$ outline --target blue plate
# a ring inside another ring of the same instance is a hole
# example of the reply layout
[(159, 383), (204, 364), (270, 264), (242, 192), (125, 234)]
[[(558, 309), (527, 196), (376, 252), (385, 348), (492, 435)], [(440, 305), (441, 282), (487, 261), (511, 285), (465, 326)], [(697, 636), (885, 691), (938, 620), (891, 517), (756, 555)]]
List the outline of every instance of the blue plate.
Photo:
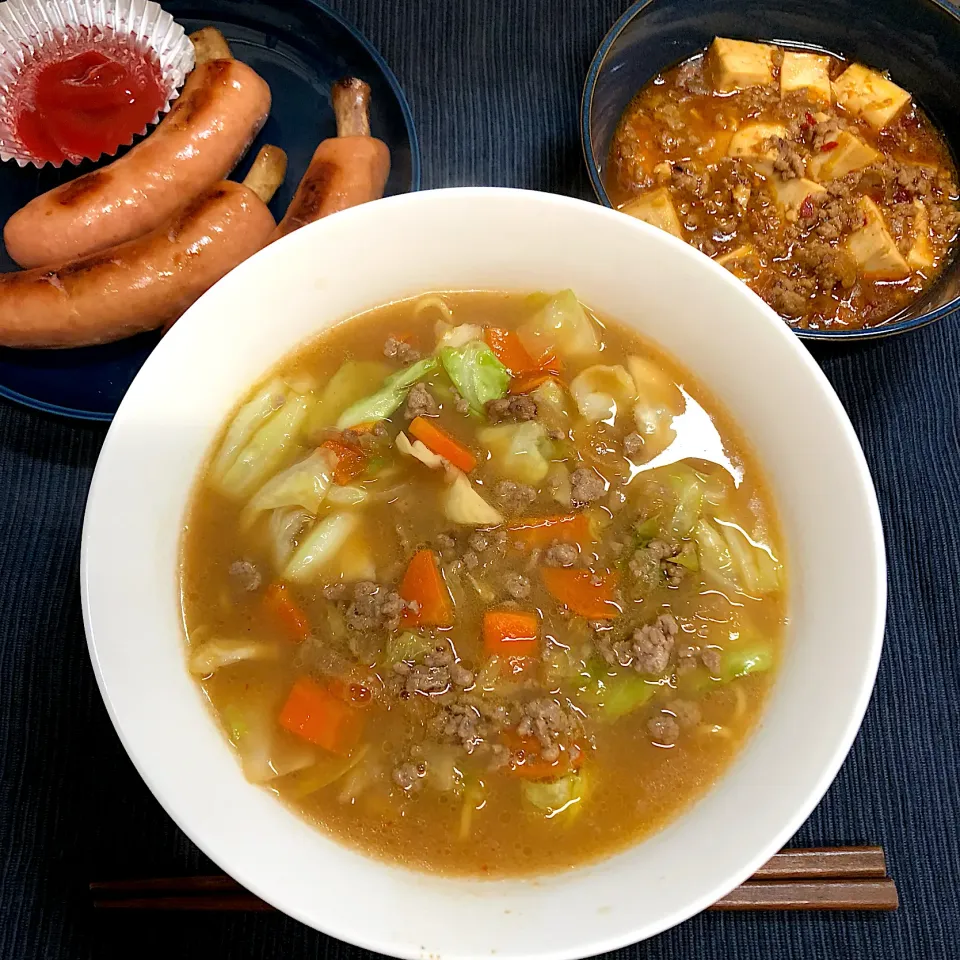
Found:
[[(420, 182), (419, 149), (411, 113), (398, 81), (378, 53), (358, 31), (317, 0), (174, 0), (162, 4), (190, 32), (212, 23), (224, 33), (236, 57), (252, 66), (270, 85), (273, 101), (269, 120), (234, 177), (241, 180), (261, 143), (276, 143), (287, 152), (289, 163), (286, 179), (270, 206), (277, 219), (283, 214), (318, 142), (337, 133), (328, 93), (333, 82), (346, 75), (359, 76), (371, 85), (371, 132), (390, 147), (392, 163), (386, 194), (391, 195), (417, 190)], [(0, 348), (0, 394), (33, 408), (86, 420), (110, 420), (136, 373), (158, 340), (159, 333), (147, 333), (108, 345), (65, 350), (27, 351)], [(0, 223), (35, 196), (94, 167), (93, 163), (56, 169), (19, 168), (10, 162), (0, 165)], [(16, 268), (0, 246), (0, 272)]]

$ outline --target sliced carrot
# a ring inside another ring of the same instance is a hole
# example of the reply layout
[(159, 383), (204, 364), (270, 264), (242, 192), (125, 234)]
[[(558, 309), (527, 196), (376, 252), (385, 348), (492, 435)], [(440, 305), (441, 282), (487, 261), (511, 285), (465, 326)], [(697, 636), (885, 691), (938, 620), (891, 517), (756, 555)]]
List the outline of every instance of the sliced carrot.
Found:
[(511, 382), (509, 389), (509, 394), (514, 395), (525, 394), (531, 392), (544, 383), (556, 377), (555, 373), (539, 369), (534, 372), (525, 376), (518, 378), (514, 378)]
[(448, 627), (453, 625), (453, 608), (449, 593), (441, 576), (434, 553), (428, 549), (422, 549), (415, 554), (410, 562), (398, 589), (401, 598), (409, 602), (414, 601), (418, 604), (418, 611), (414, 613), (408, 610), (404, 612), (403, 619), (405, 624), (419, 626), (431, 626)]
[(559, 757), (553, 761), (547, 761), (541, 755), (541, 746), (536, 737), (522, 737), (513, 730), (508, 730), (502, 736), (503, 743), (511, 750), (510, 770), (514, 775), (526, 779), (554, 779), (570, 771), (579, 769), (582, 762), (582, 749), (575, 750), (576, 759), (572, 761), (570, 753), (562, 745)]
[(304, 612), (290, 595), (285, 584), (281, 583), (273, 583), (267, 587), (263, 599), (264, 607), (282, 626), (289, 639), (299, 642), (306, 640), (310, 635), (310, 627), (308, 618)]
[(367, 458), (359, 448), (348, 445), (337, 439), (327, 439), (321, 447), (331, 450), (337, 458), (333, 476), (334, 482), (339, 485), (344, 485), (362, 474), (366, 468)]
[(441, 456), (467, 474), (476, 467), (477, 461), (472, 452), (450, 436), (440, 428), (425, 418), (418, 416), (412, 420), (409, 426), (409, 432), (414, 438), (419, 440), (432, 452)]
[(483, 638), (485, 654), (507, 658), (536, 656), (538, 646), (538, 622), (535, 614), (515, 611), (489, 611), (484, 614), (483, 625)]
[(584, 545), (591, 539), (589, 521), (583, 513), (565, 514), (520, 518), (509, 524), (508, 530), (511, 540), (528, 548), (545, 546), (555, 541)]
[(556, 567), (543, 567), (540, 571), (544, 584), (553, 597), (575, 613), (586, 618), (603, 620), (616, 618), (619, 611), (614, 601), (616, 584), (616, 574), (598, 575), (588, 570)]
[(526, 349), (516, 332), (494, 327), (487, 327), (484, 332), (485, 340), (499, 360), (516, 377), (537, 370), (539, 365)]
[(563, 371), (563, 364), (559, 357), (548, 352), (539, 362), (539, 368), (541, 372), (558, 375)]
[(290, 732), (339, 756), (349, 756), (361, 738), (365, 720), (363, 713), (335, 695), (328, 689), (309, 677), (303, 676), (296, 680), (279, 715), (279, 724)]

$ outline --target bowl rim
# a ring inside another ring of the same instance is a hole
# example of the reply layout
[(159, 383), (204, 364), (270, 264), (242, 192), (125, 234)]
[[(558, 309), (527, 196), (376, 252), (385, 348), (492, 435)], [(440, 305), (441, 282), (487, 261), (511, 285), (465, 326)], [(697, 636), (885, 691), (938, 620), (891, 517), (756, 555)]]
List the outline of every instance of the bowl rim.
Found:
[[(745, 880), (795, 833), (821, 801), (847, 757), (863, 721), (873, 690), (883, 647), (888, 583), (883, 529), (876, 492), (863, 450), (842, 403), (813, 357), (785, 330), (772, 310), (720, 266), (703, 257), (701, 266), (752, 299), (782, 333), (784, 349), (818, 381), (851, 453), (868, 516), (873, 574), (877, 590), (869, 622), (870, 645), (856, 689), (851, 697), (842, 734), (835, 739), (828, 762), (823, 765), (815, 782), (793, 806), (793, 813), (738, 872), (729, 874), (718, 897)], [(125, 729), (106, 680), (95, 635), (91, 609), (93, 540), (102, 537), (105, 505), (100, 491), (106, 484), (107, 469), (125, 419), (123, 407), (134, 402), (126, 397), (105, 439), (90, 486), (82, 530), (79, 572), (84, 628), (93, 671), (108, 714), (127, 755), (165, 813), (198, 848), (253, 893), (277, 905), (255, 876), (240, 867), (238, 855), (227, 854), (198, 827), (194, 808), (175, 803), (164, 783), (153, 776), (150, 760)], [(581, 207), (588, 215), (621, 219), (616, 212), (578, 199), (535, 191), (493, 187), (461, 187), (399, 195), (340, 213), (340, 219), (368, 217), (373, 209), (434, 202), (448, 196), (486, 200), (494, 195), (566, 207)], [(423, 950), (410, 944), (367, 934), (365, 930), (344, 926), (336, 916), (325, 916), (322, 928), (315, 917), (286, 904), (278, 909), (312, 928), (357, 946), (396, 957), (423, 960)], [(536, 954), (499, 951), (508, 960), (571, 960), (621, 948), (637, 941), (638, 928), (631, 935), (595, 934), (588, 944)], [(643, 939), (657, 935), (706, 909), (717, 898), (705, 894), (659, 919), (641, 934)], [(689, 256), (694, 252), (688, 245), (645, 224), (634, 221), (634, 228), (657, 236), (659, 241)], [(180, 340), (176, 330), (165, 349), (153, 352), (143, 367), (147, 370), (166, 360), (170, 342)], [(488, 884), (502, 881), (424, 874), (443, 882)], [(297, 232), (298, 240), (282, 239), (279, 244), (303, 242), (310, 230), (319, 236), (325, 228), (318, 222)], [(445, 953), (444, 958), (472, 959), (476, 954), (465, 951)], [(568, 872), (542, 875), (544, 879), (564, 877)], [(540, 875), (519, 878), (525, 882), (538, 882)], [(373, 860), (385, 870), (391, 864)]]
[[(582, 153), (592, 188), (601, 205), (614, 209), (598, 171), (597, 158), (593, 150), (591, 134), (595, 87), (610, 49), (630, 22), (638, 16), (646, 7), (665, 0), (638, 0), (627, 8), (607, 31), (592, 57), (585, 79), (581, 97), (580, 120), (580, 133)], [(922, 328), (960, 310), (960, 293), (947, 303), (917, 317), (874, 327), (846, 330), (805, 330), (789, 327), (798, 337), (805, 340), (835, 342), (877, 340)], [(960, 11), (951, 7), (943, 0), (921, 0), (948, 14), (956, 23), (960, 31)], [(954, 256), (960, 257), (960, 250)]]

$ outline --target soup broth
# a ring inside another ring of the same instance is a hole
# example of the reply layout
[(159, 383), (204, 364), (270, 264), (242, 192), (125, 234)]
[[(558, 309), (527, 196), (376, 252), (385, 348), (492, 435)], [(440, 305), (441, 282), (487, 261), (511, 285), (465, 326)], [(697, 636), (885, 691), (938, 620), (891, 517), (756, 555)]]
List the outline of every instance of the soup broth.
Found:
[(263, 784), (321, 828), (372, 855), (435, 872), (497, 876), (561, 869), (616, 851), (659, 828), (714, 783), (753, 728), (776, 671), (785, 623), (786, 583), (773, 504), (759, 466), (728, 416), (689, 373), (624, 326), (588, 312), (569, 291), (552, 297), (473, 292), (433, 295), (386, 306), (336, 326), (286, 359), (251, 393), (219, 439), (195, 489), (182, 542), (182, 604), (189, 662), (251, 782)]

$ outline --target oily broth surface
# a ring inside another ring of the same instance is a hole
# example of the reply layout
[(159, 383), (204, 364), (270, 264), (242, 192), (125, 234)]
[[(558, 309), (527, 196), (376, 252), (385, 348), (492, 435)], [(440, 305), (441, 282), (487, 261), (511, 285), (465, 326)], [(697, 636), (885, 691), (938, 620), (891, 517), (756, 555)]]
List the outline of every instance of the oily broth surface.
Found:
[[(469, 830), (462, 831), (465, 800), (450, 793), (425, 790), (410, 798), (388, 782), (351, 799), (344, 796), (342, 779), (303, 798), (296, 797), (297, 773), (267, 784), (282, 800), (337, 839), (378, 857), (438, 873), (501, 876), (563, 869), (620, 850), (663, 826), (712, 785), (744, 742), (761, 711), (776, 671), (750, 675), (711, 691), (700, 701), (701, 727), (671, 747), (656, 746), (644, 731), (644, 712), (596, 728), (584, 767), (587, 789), (576, 815), (547, 818), (524, 807), (519, 780), (474, 769), (486, 788), (469, 813)], [(269, 570), (271, 562), (266, 548), (257, 551), (255, 535), (240, 533), (239, 506), (205, 487), (202, 477), (191, 504), (183, 540), (181, 584), (184, 622), (190, 646), (210, 636), (259, 638), (271, 629), (254, 594), (238, 596), (229, 584), (228, 567), (240, 556)], [(318, 391), (346, 359), (380, 360), (386, 337), (402, 335), (426, 353), (434, 344), (435, 309), (416, 311), (418, 301), (407, 301), (377, 309), (333, 328), (283, 361), (275, 371), (290, 382), (316, 383)], [(631, 353), (653, 358), (709, 413), (733, 467), (743, 472), (742, 484), (730, 493), (729, 510), (745, 528), (762, 529), (769, 544), (780, 542), (772, 501), (758, 464), (723, 410), (689, 374), (627, 328), (603, 318), (601, 363), (618, 363)], [(396, 484), (416, 483), (417, 496), (405, 502), (402, 516), (395, 501), (367, 507), (361, 535), (375, 548), (378, 581), (397, 583), (412, 552), (449, 528), (437, 504), (443, 478), (414, 461), (405, 460)], [(693, 576), (647, 605), (646, 616), (670, 611), (698, 642), (720, 642), (748, 606), (750, 627), (770, 639), (779, 654), (786, 614), (784, 589), (759, 601), (724, 594)], [(250, 703), (276, 716), (295, 677), (314, 667), (308, 652), (291, 644), (290, 654), (275, 662), (241, 662), (200, 681), (222, 728), (230, 735), (232, 709)], [(365, 762), (379, 760), (389, 772), (426, 719), (429, 698), (417, 697), (401, 706), (378, 702), (368, 709), (364, 740), (369, 745)], [(527, 297), (497, 293), (443, 293), (455, 321), (513, 328), (531, 313)], [(458, 656), (472, 666), (482, 660), (481, 618), (490, 605), (475, 597), (457, 604), (456, 625), (451, 631)], [(564, 618), (537, 593), (532, 604), (542, 613), (542, 635), (569, 646), (589, 638), (589, 629), (580, 617)], [(319, 591), (299, 589), (295, 595), (312, 622), (323, 623), (326, 602)], [(496, 478), (489, 464), (480, 463), (475, 474), (488, 489)], [(596, 461), (601, 466), (623, 458), (611, 450)], [(278, 739), (295, 748), (296, 737), (278, 728)], [(444, 409), (439, 422), (454, 424), (458, 415)], [(411, 534), (406, 543), (398, 531), (398, 516)], [(570, 364), (563, 377), (572, 378), (578, 368)]]

